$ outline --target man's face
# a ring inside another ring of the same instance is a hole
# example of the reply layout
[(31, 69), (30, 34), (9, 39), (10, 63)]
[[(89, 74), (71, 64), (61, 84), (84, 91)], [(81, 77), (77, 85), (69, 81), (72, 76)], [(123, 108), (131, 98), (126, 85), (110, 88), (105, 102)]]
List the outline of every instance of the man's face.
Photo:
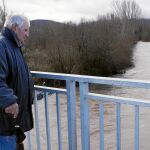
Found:
[(15, 32), (19, 40), (24, 44), (27, 39), (28, 39), (29, 35), (29, 26), (27, 22), (25, 22), (21, 27), (17, 26), (16, 27), (14, 32)]

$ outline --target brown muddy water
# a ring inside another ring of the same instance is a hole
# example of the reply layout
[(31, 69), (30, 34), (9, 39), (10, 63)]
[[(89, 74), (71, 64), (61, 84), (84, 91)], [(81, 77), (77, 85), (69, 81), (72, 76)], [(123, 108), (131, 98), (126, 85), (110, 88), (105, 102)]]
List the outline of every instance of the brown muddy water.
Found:
[[(114, 77), (117, 77), (131, 79), (150, 80), (150, 42), (138, 42), (134, 49), (134, 53), (133, 57), (134, 67), (127, 70), (124, 75), (118, 75)], [(134, 107), (129, 105), (122, 105), (121, 108), (121, 150), (134, 150)], [(105, 103), (104, 122), (104, 128), (105, 134), (104, 136), (105, 150), (116, 150), (116, 106), (113, 104)], [(91, 88), (91, 92), (117, 96), (134, 98), (150, 100), (150, 90), (132, 88), (110, 87), (96, 87)], [(90, 115), (90, 150), (99, 150), (100, 145), (99, 143), (100, 139), (99, 137), (100, 133), (99, 128), (99, 106), (97, 102), (89, 101)], [(140, 108), (140, 146), (139, 150), (150, 150), (150, 108)], [(50, 120), (51, 150), (58, 150), (58, 144), (56, 112), (56, 95), (49, 95), (49, 108)], [(65, 95), (60, 95), (61, 122), (62, 136), (62, 146), (63, 150), (68, 150), (68, 144), (67, 127), (68, 129), (67, 120), (67, 101)], [(38, 102), (39, 120), (40, 130), (41, 150), (47, 150), (46, 143), (46, 129), (45, 120), (44, 101), (42, 100)], [(77, 150), (81, 150), (81, 142), (80, 119), (80, 114), (79, 99), (78, 88), (77, 91), (77, 102), (76, 107), (77, 111), (76, 116), (77, 114)], [(35, 128), (31, 132), (31, 142), (33, 150), (37, 150), (35, 134)], [(25, 146), (27, 150), (27, 143), (25, 140)]]

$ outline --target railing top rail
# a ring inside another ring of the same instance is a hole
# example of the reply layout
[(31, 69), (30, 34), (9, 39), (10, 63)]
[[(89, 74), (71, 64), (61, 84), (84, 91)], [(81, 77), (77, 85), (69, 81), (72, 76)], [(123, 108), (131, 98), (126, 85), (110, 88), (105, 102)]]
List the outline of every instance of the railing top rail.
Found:
[(34, 85), (35, 90), (39, 90), (47, 92), (53, 93), (66, 94), (66, 89), (56, 88), (48, 87), (35, 85), (35, 87)]
[(117, 78), (104, 77), (92, 76), (83, 75), (69, 74), (57, 73), (45, 72), (31, 71), (32, 75), (32, 77), (41, 78), (51, 79), (62, 80), (71, 80), (79, 82), (85, 82), (89, 83), (102, 84), (118, 86), (128, 87), (132, 87), (145, 88), (150, 89), (150, 81), (142, 80), (125, 79)]
[(137, 105), (145, 107), (150, 107), (150, 102), (149, 100), (137, 99), (133, 98), (129, 98), (114, 96), (101, 94), (89, 93), (87, 96), (88, 99), (91, 100), (89, 99), (93, 100), (92, 99), (94, 100), (106, 102), (119, 103), (124, 104)]

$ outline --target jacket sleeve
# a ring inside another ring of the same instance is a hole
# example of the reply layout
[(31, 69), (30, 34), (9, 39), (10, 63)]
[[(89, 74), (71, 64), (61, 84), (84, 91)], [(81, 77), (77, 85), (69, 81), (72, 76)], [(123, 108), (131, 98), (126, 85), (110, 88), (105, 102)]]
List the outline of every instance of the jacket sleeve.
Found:
[(16, 102), (17, 101), (17, 97), (18, 96), (14, 95), (13, 89), (9, 88), (6, 82), (6, 79), (9, 73), (8, 57), (6, 53), (4, 45), (0, 42), (0, 108), (4, 108)]

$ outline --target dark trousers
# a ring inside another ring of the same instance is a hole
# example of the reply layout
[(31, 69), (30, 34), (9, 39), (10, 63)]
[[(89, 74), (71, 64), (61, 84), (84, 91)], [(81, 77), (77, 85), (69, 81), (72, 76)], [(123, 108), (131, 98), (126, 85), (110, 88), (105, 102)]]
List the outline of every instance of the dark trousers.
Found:
[(24, 150), (24, 146), (23, 143), (19, 143), (21, 144), (17, 144), (16, 149), (17, 150)]

